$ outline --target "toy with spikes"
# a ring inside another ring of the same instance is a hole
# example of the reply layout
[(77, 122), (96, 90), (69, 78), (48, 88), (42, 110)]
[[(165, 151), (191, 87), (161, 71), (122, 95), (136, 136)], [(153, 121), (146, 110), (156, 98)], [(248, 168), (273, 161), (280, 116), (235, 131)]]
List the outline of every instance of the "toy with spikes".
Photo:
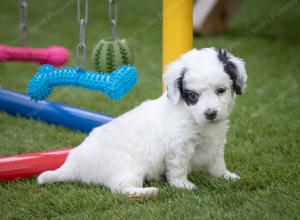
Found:
[(137, 81), (137, 73), (136, 68), (130, 65), (121, 65), (110, 74), (106, 74), (105, 71), (101, 72), (96, 72), (85, 70), (86, 51), (85, 36), (85, 27), (88, 18), (87, 14), (88, 0), (83, 1), (85, 6), (84, 15), (81, 19), (80, 12), (80, 0), (77, 3), (78, 10), (77, 11), (77, 19), (80, 25), (80, 34), (79, 43), (77, 46), (77, 63), (78, 67), (72, 67), (56, 68), (50, 65), (44, 65), (40, 67), (38, 71), (28, 84), (27, 94), (32, 100), (37, 101), (46, 99), (51, 93), (54, 86), (67, 86), (80, 87), (98, 91), (105, 93), (110, 98), (116, 100), (121, 98), (134, 87)]
[(93, 90), (99, 91), (105, 93), (108, 97), (112, 99), (117, 100), (121, 98), (134, 87), (137, 81), (137, 72), (135, 67), (128, 65), (124, 65), (115, 70), (110, 74), (101, 73), (89, 71), (82, 69), (78, 67), (70, 68), (66, 67), (62, 68), (56, 68), (50, 65), (42, 65), (38, 71), (28, 84), (27, 94), (32, 100), (37, 101), (46, 99), (50, 95), (52, 91), (54, 86), (67, 86), (80, 87)]
[(109, 17), (111, 25), (112, 30), (113, 38), (106, 38), (99, 41), (93, 49), (92, 58), (95, 70), (101, 72), (111, 72), (120, 66), (126, 64), (133, 64), (133, 54), (131, 49), (125, 39), (119, 39), (117, 31), (117, 7), (118, 0), (109, 0)]

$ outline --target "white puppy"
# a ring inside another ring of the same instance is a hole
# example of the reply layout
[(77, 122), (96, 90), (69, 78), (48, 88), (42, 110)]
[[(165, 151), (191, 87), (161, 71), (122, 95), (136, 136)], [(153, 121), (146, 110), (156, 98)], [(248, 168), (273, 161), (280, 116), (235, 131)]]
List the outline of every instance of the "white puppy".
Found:
[(243, 61), (222, 49), (207, 48), (199, 50), (194, 49), (185, 54), (179, 59), (169, 65), (163, 78), (167, 90), (159, 99), (147, 101), (130, 111), (118, 117), (109, 123), (94, 129), (81, 145), (71, 151), (63, 165), (56, 170), (43, 172), (38, 178), (38, 184), (58, 182), (79, 181), (87, 183), (102, 184), (109, 188), (114, 192), (125, 194), (137, 194), (141, 196), (152, 196), (158, 193), (158, 189), (153, 187), (143, 187), (143, 181), (148, 180), (155, 180), (164, 175), (171, 186), (182, 188), (192, 189), (196, 186), (188, 180), (188, 174), (195, 169), (203, 169), (211, 175), (234, 179), (239, 178), (236, 174), (227, 170), (224, 159), (224, 146), (226, 142), (226, 133), (229, 116), (233, 106), (236, 94), (242, 94), (246, 85), (247, 76)]

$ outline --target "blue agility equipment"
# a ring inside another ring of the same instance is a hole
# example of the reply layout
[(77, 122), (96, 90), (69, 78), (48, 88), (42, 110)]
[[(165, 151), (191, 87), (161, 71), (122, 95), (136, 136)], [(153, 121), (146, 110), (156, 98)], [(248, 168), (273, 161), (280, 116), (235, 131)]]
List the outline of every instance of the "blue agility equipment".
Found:
[(82, 69), (78, 67), (70, 68), (56, 68), (50, 65), (45, 64), (41, 66), (38, 71), (29, 83), (27, 91), (27, 95), (33, 100), (37, 101), (46, 99), (50, 95), (52, 91), (54, 86), (67, 86), (80, 87), (93, 90), (104, 92), (110, 99), (117, 100), (121, 98), (134, 87), (136, 83), (138, 78), (136, 68), (130, 65), (124, 65), (109, 74), (105, 73), (99, 73)]
[(30, 98), (22, 94), (17, 93), (4, 89), (0, 89), (0, 112), (4, 111), (12, 115), (19, 115), (23, 117), (28, 118), (36, 119), (47, 122), (47, 123), (66, 127), (71, 129), (80, 131), (85, 133), (89, 133), (92, 129), (103, 124), (107, 123), (113, 119), (111, 116), (105, 115), (98, 113), (82, 109), (77, 108), (67, 105), (61, 104), (56, 102), (46, 101), (34, 102), (30, 100)]

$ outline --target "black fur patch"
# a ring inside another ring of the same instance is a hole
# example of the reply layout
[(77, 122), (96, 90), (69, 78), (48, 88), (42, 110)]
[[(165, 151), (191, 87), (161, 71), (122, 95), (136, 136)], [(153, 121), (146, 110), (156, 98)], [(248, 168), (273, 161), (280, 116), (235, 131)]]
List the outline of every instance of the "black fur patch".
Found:
[(224, 50), (219, 48), (215, 50), (217, 51), (219, 60), (223, 63), (224, 67), (224, 71), (228, 74), (233, 83), (232, 86), (233, 90), (235, 91), (237, 95), (241, 95), (242, 94), (242, 90), (240, 85), (238, 83), (238, 77), (237, 68), (233, 62), (229, 61), (229, 59), (226, 50)]
[(179, 91), (181, 96), (182, 96), (184, 87), (184, 78), (186, 71), (187, 73), (187, 68), (183, 68), (181, 71), (180, 77), (176, 80), (177, 82), (177, 87)]
[(197, 103), (199, 96), (199, 94), (190, 90), (186, 90), (184, 87), (184, 79), (185, 73), (186, 73), (188, 69), (187, 68), (183, 68), (180, 76), (177, 80), (177, 87), (180, 93), (181, 98), (184, 100), (187, 105), (193, 105)]

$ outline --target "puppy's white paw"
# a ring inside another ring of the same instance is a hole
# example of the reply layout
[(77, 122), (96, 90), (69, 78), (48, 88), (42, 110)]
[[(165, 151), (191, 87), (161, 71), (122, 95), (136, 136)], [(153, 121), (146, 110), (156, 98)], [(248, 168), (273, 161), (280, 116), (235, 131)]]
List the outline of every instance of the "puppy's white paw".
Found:
[(226, 179), (231, 180), (238, 180), (241, 178), (236, 174), (234, 173), (227, 170), (226, 170), (224, 175), (222, 176)]
[(191, 182), (187, 180), (174, 180), (170, 182), (170, 185), (175, 187), (180, 188), (191, 190), (195, 189), (196, 187), (197, 189), (196, 185)]
[(158, 194), (159, 190), (158, 188), (154, 187), (147, 187), (143, 188), (135, 187), (129, 187), (131, 188), (127, 188), (119, 190), (111, 190), (114, 192), (120, 193), (124, 194), (129, 195), (129, 198), (134, 199), (138, 199), (143, 197), (147, 198), (156, 196)]
[(142, 193), (140, 194), (144, 197), (152, 197), (157, 195), (159, 191), (159, 189), (155, 187), (145, 187), (144, 189), (139, 192), (136, 193)]

